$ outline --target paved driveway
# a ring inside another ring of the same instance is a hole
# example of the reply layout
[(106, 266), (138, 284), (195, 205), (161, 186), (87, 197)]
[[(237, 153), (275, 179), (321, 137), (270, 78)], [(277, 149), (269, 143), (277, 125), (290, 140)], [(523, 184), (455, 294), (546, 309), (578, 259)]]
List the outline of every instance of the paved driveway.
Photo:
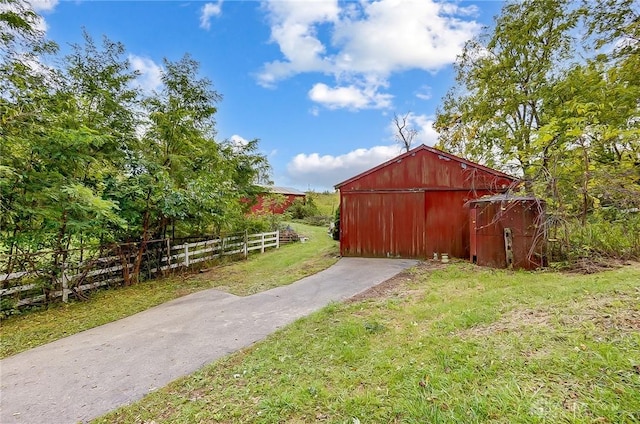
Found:
[(0, 422), (4, 424), (17, 423), (71, 423), (89, 420), (135, 400), (181, 376), (187, 375), (213, 361), (262, 339), (277, 329), (334, 301), (344, 300), (384, 281), (417, 262), (410, 260), (343, 258), (331, 268), (288, 285), (246, 297), (240, 297), (214, 290), (209, 290), (186, 296), (124, 319), (89, 330), (13, 356), (0, 361)]

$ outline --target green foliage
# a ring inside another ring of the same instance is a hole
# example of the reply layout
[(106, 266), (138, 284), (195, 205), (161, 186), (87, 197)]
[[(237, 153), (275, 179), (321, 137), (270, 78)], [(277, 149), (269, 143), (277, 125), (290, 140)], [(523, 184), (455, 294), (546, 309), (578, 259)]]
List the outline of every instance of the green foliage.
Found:
[(281, 214), (276, 214), (266, 211), (248, 215), (243, 217), (234, 228), (236, 232), (240, 232), (247, 231), (251, 233), (270, 232), (275, 231), (281, 226), (283, 217)]
[[(104, 37), (99, 45), (85, 31), (83, 43), (73, 45), (59, 68), (49, 68), (44, 63), (56, 63), (44, 55), (56, 54), (55, 44), (44, 39), (44, 34), (37, 29), (40, 18), (24, 1), (0, 0), (0, 189), (0, 252), (11, 254), (33, 252), (48, 249), (58, 252), (50, 258), (54, 268), (65, 262), (70, 248), (108, 242), (143, 241), (156, 237), (232, 231), (243, 218), (245, 210), (241, 200), (255, 193), (254, 181), (266, 178), (269, 166), (265, 156), (258, 152), (258, 139), (242, 145), (215, 141), (215, 115), (220, 97), (206, 78), (199, 77), (199, 63), (187, 55), (175, 62), (165, 60), (162, 75), (162, 88), (149, 96), (134, 88), (137, 72), (131, 69), (124, 45)], [(9, 272), (20, 265), (10, 258), (0, 268)]]
[(330, 216), (320, 215), (315, 215), (313, 216), (309, 216), (302, 219), (302, 223), (303, 222), (308, 225), (327, 227), (331, 222), (331, 218)]
[(312, 191), (307, 192), (307, 196), (313, 197), (313, 202), (316, 204), (320, 215), (327, 216), (333, 216), (339, 204), (340, 200), (338, 192), (324, 192), (320, 193)]
[(336, 209), (331, 235), (334, 240), (340, 240), (340, 207), (339, 205)]
[(309, 217), (318, 215), (319, 213), (318, 209), (316, 205), (312, 196), (307, 196), (304, 200), (298, 199), (294, 200), (287, 210), (287, 212), (291, 217), (293, 219), (303, 219)]
[(614, 220), (591, 219), (584, 225), (576, 223), (575, 227), (570, 229), (570, 237), (571, 249), (569, 253), (571, 259), (590, 259), (596, 261), (603, 257), (626, 259), (636, 258), (640, 257), (640, 213), (621, 214), (620, 219)]
[[(573, 248), (571, 232), (590, 223), (599, 227), (606, 226), (608, 216), (604, 210), (626, 210), (640, 207), (640, 120), (640, 89), (638, 44), (640, 11), (635, 1), (607, 0), (606, 7), (593, 2), (576, 3), (563, 0), (528, 0), (506, 3), (494, 27), (467, 44), (456, 65), (458, 86), (449, 91), (437, 115), (436, 126), (440, 134), (440, 147), (492, 166), (501, 168), (523, 178), (523, 191), (543, 198), (546, 202), (551, 233), (558, 234), (563, 251), (566, 255)], [(587, 34), (586, 45), (580, 45), (574, 34), (581, 30)]]

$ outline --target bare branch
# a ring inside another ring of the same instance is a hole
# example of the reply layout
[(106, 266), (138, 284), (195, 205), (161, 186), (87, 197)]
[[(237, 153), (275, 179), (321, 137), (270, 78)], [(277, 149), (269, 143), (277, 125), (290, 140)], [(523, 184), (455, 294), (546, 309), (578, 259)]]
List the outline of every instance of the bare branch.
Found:
[(401, 146), (405, 151), (410, 151), (412, 143), (414, 139), (418, 133), (418, 131), (410, 125), (409, 121), (411, 112), (407, 112), (405, 115), (401, 116), (395, 113), (394, 114), (393, 122), (396, 128), (395, 139)]

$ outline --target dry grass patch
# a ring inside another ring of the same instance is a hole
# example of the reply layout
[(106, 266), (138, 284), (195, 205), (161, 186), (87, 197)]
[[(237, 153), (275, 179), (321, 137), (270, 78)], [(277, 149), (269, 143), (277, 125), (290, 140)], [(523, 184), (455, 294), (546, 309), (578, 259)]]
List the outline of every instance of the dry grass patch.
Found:
[(509, 312), (497, 321), (488, 325), (481, 325), (458, 332), (460, 336), (482, 337), (498, 333), (516, 333), (529, 332), (531, 327), (544, 328), (551, 328), (557, 326), (574, 329), (583, 328), (587, 331), (591, 329), (596, 333), (610, 333), (614, 331), (618, 333), (640, 332), (640, 288), (636, 288), (634, 291), (626, 292), (615, 291), (606, 295), (601, 295), (585, 298), (570, 305), (566, 308), (554, 307), (548, 307), (541, 309), (517, 309)]

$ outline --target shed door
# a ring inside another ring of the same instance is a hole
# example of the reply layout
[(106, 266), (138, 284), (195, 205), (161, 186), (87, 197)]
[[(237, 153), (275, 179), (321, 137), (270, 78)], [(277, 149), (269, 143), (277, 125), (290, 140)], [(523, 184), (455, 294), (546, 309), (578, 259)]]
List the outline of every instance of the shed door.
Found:
[(469, 220), (470, 242), (470, 259), (472, 263), (477, 263), (477, 243), (476, 230), (477, 212), (477, 208), (470, 208), (469, 213)]

